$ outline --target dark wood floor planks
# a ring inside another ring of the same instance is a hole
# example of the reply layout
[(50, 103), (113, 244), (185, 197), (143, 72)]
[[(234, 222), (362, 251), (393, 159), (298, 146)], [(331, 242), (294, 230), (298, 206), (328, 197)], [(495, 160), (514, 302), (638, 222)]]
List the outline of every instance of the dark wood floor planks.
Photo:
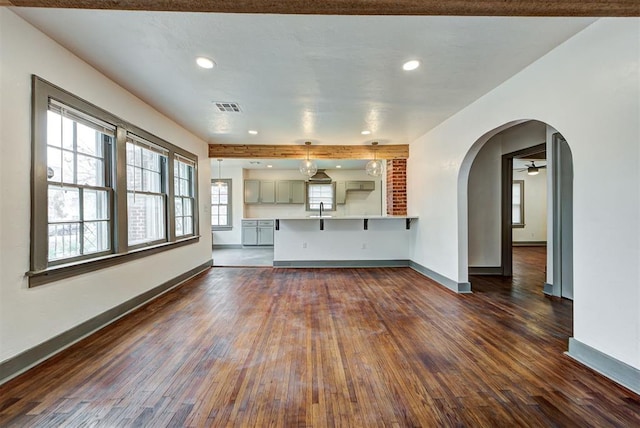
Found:
[(514, 248), (515, 278), (472, 277), (473, 295), (455, 295), (408, 268), (354, 269), (318, 269), (224, 268), (210, 270), (79, 343), (0, 388), (0, 426), (188, 426), (367, 427), (400, 426), (640, 426), (640, 398), (563, 355), (572, 332), (572, 302), (545, 298), (540, 291), (544, 280), (545, 248)]

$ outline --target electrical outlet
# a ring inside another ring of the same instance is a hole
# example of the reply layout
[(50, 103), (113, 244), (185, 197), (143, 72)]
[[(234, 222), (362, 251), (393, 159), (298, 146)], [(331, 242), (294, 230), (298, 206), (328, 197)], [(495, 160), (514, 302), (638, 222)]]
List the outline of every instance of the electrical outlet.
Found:
[(307, 242), (303, 242), (302, 244), (302, 248), (305, 249), (307, 248)]

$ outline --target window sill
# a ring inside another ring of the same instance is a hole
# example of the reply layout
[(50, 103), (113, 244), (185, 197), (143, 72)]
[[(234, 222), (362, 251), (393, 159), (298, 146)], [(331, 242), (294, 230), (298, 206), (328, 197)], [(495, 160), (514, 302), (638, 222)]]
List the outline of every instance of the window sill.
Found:
[(29, 288), (57, 281), (101, 269), (125, 263), (165, 251), (199, 242), (200, 236), (191, 236), (175, 242), (165, 243), (133, 250), (126, 253), (108, 255), (89, 260), (85, 260), (77, 262), (54, 266), (48, 268), (40, 271), (30, 271), (25, 274), (29, 279)]

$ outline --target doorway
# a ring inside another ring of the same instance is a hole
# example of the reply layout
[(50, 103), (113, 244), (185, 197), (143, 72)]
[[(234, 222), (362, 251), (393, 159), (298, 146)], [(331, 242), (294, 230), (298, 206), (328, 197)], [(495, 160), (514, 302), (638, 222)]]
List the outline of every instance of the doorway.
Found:
[[(520, 218), (515, 207), (514, 192), (518, 192), (514, 179), (514, 162), (525, 161), (525, 167), (529, 173), (546, 168), (549, 175), (547, 187), (549, 205), (546, 210), (550, 228), (547, 232), (548, 243), (546, 277), (543, 289), (544, 293), (551, 296), (567, 298), (573, 300), (573, 160), (568, 143), (560, 133), (556, 132), (551, 135), (549, 144), (541, 144), (503, 155), (502, 160), (502, 197), (501, 260), (502, 276), (513, 276), (513, 268), (514, 228), (525, 224), (525, 205), (521, 206)], [(521, 192), (527, 192), (524, 187)]]
[[(502, 155), (502, 196), (501, 203), (502, 207), (501, 240), (501, 258), (502, 276), (513, 276), (513, 257), (514, 235), (516, 235), (515, 241), (531, 245), (535, 242), (546, 241), (546, 212), (535, 212), (541, 202), (530, 197), (534, 185), (539, 191), (542, 184), (543, 196), (546, 202), (546, 181), (540, 183), (541, 174), (546, 168), (546, 142), (537, 145)], [(542, 223), (536, 227), (533, 226), (537, 223)]]

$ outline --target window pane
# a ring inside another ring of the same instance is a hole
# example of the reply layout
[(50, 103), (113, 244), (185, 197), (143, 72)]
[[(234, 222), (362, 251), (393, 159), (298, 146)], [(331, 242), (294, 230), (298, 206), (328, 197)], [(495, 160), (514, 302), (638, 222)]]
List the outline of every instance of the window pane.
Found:
[(62, 136), (63, 148), (69, 150), (74, 150), (73, 137), (74, 139), (74, 123), (71, 119), (67, 118), (62, 118)]
[(74, 153), (67, 151), (63, 151), (62, 159), (63, 165), (62, 177), (62, 181), (66, 183), (75, 183), (75, 176), (74, 171), (75, 173), (74, 162)]
[(194, 233), (193, 232), (193, 222), (192, 217), (184, 217), (183, 220), (183, 234), (185, 235)]
[(523, 223), (522, 222), (521, 217), (521, 213), (520, 206), (513, 206), (512, 213), (512, 223), (517, 224)]
[(79, 232), (80, 228), (80, 223), (70, 223), (66, 224), (49, 224), (48, 243), (49, 248), (48, 255), (48, 260), (55, 260), (79, 256), (80, 254), (80, 236)]
[(142, 149), (142, 167), (149, 170), (159, 172), (160, 170), (160, 156), (159, 154), (147, 149)]
[(109, 232), (109, 222), (105, 221), (100, 221), (96, 222), (84, 222), (83, 249), (85, 254), (100, 252), (106, 251), (110, 249)]
[(179, 236), (184, 235), (183, 228), (183, 218), (181, 217), (176, 217), (176, 232), (175, 230), (176, 236)]
[(83, 199), (84, 219), (85, 221), (98, 220), (106, 220), (109, 218), (108, 211), (108, 203), (107, 201), (108, 195), (107, 191), (87, 189), (83, 189)]
[(164, 198), (159, 195), (149, 195), (128, 193), (128, 239), (129, 245), (134, 245), (147, 242), (165, 239), (165, 225)]
[(155, 172), (146, 170), (143, 170), (143, 191), (151, 192), (155, 192), (157, 193), (161, 192), (161, 176), (159, 172)]
[(219, 208), (219, 213), (221, 217), (226, 217), (227, 215), (227, 206), (223, 205), (222, 204)]
[(192, 203), (193, 203), (192, 199), (188, 198), (184, 198), (183, 200), (184, 214), (189, 216), (193, 215)]
[(98, 157), (103, 157), (102, 150), (102, 133), (91, 128), (81, 123), (77, 123), (77, 150), (78, 152)]
[(178, 217), (183, 215), (183, 209), (182, 198), (178, 197), (176, 197), (175, 200), (175, 216)]
[(48, 192), (48, 216), (49, 222), (80, 221), (80, 215), (79, 189), (49, 185)]
[(320, 206), (320, 202), (322, 202), (325, 210), (333, 210), (333, 186), (330, 184), (310, 184), (308, 187), (308, 193), (309, 209), (314, 210), (318, 210)]
[(103, 160), (78, 154), (77, 159), (77, 184), (93, 186), (104, 186), (104, 181)]
[(61, 177), (61, 162), (62, 152), (60, 149), (53, 147), (47, 147), (47, 166), (48, 168), (47, 172), (48, 180), (51, 181), (60, 182), (62, 178)]
[(211, 214), (213, 215), (212, 216), (211, 220), (212, 226), (219, 226), (219, 222), (218, 217), (219, 216)]
[(190, 185), (189, 181), (187, 180), (181, 180), (181, 185), (180, 194), (184, 196), (191, 196)]
[(61, 139), (62, 135), (61, 130), (61, 116), (55, 112), (49, 110), (47, 113), (47, 144), (50, 146), (61, 147)]
[(223, 193), (220, 197), (220, 204), (228, 204), (228, 195), (224, 194)]
[(127, 166), (127, 189), (131, 190), (142, 191), (142, 170), (133, 166)]

